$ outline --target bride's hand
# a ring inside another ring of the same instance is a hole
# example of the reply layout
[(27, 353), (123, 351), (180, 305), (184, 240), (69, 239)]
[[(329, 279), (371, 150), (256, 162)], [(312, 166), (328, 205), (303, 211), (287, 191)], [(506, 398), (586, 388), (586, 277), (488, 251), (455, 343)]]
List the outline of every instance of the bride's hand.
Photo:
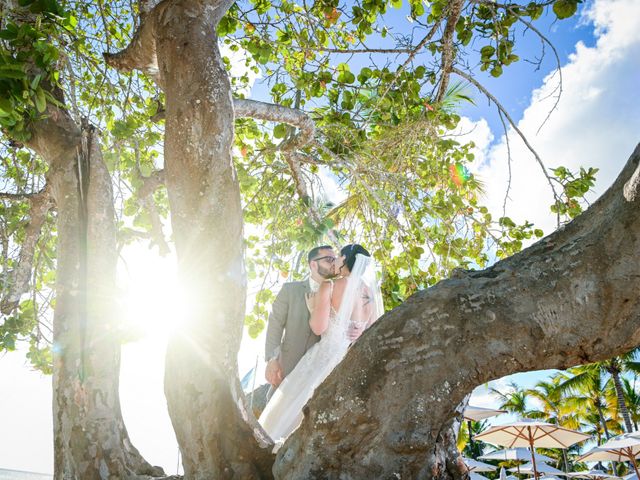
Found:
[(313, 311), (315, 307), (316, 294), (313, 292), (309, 292), (305, 293), (305, 300), (308, 308), (310, 312), (314, 312)]

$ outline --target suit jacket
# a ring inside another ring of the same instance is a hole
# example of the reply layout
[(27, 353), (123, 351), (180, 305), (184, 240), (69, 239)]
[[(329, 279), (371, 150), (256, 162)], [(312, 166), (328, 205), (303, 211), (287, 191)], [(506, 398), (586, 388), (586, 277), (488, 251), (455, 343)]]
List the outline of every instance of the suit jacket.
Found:
[(310, 314), (305, 299), (305, 294), (310, 291), (309, 280), (285, 283), (276, 297), (269, 317), (266, 337), (265, 356), (267, 361), (274, 357), (279, 346), (280, 350), (279, 356), (283, 369), (284, 376), (289, 374), (309, 348), (321, 338), (312, 332), (309, 325)]

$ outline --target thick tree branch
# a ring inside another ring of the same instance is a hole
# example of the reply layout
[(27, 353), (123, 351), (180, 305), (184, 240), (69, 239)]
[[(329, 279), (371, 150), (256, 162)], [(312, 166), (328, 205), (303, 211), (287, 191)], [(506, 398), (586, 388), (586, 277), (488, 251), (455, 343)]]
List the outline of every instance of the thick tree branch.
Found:
[[(299, 129), (299, 133), (293, 136), (281, 143), (278, 149), (282, 151), (300, 148), (312, 141), (315, 135), (315, 124), (308, 114), (300, 109), (248, 99), (233, 99), (234, 113), (236, 118), (250, 118), (261, 120), (284, 123)], [(163, 107), (150, 119), (155, 122), (165, 119), (166, 111)]]
[(404, 478), (459, 479), (463, 473), (455, 462), (458, 455), (449, 432), (458, 414), (457, 407), (474, 387), (490, 380), (523, 371), (558, 368), (602, 360), (619, 355), (640, 344), (640, 301), (637, 292), (640, 287), (640, 263), (635, 259), (640, 248), (640, 211), (636, 200), (629, 202), (622, 192), (640, 168), (640, 144), (611, 188), (580, 217), (523, 251), (482, 271), (469, 271), (416, 294), (380, 319), (351, 347), (344, 360), (323, 383), (305, 409), (304, 422), (279, 451), (274, 470), (277, 478), (312, 478), (320, 471), (323, 478), (391, 478), (395, 471)]
[(46, 187), (38, 192), (26, 193), (18, 193), (0, 192), (0, 200), (10, 200), (21, 201), (26, 200), (33, 199), (41, 195), (46, 191)]
[(156, 5), (150, 12), (146, 7), (142, 9), (141, 21), (140, 25), (133, 35), (129, 44), (125, 49), (115, 53), (106, 52), (102, 54), (108, 65), (118, 70), (125, 72), (129, 72), (135, 70), (139, 70), (145, 73), (158, 83), (161, 83), (158, 67), (158, 62), (156, 50), (155, 29), (156, 18), (158, 17), (170, 2), (170, 0), (165, 0)]
[[(143, 1), (140, 25), (134, 34), (129, 44), (125, 49), (115, 53), (106, 52), (102, 54), (108, 65), (118, 70), (126, 72), (138, 70), (148, 75), (162, 87), (163, 81), (159, 71), (156, 40), (157, 30), (163, 28), (167, 17), (172, 15), (172, 9), (176, 2), (172, 0), (163, 0), (159, 2)], [(195, 3), (202, 3), (207, 10), (207, 15), (215, 24), (223, 17), (235, 0), (209, 0)], [(195, 4), (192, 11), (197, 12), (201, 7)]]
[(36, 246), (41, 232), (42, 226), (46, 220), (48, 212), (54, 204), (48, 183), (45, 188), (36, 194), (29, 197), (30, 206), (29, 215), (30, 219), (28, 224), (25, 229), (24, 239), (21, 244), (19, 258), (14, 269), (9, 272), (7, 282), (8, 288), (2, 299), (0, 306), (0, 311), (6, 315), (11, 313), (14, 309), (18, 307), (22, 295), (28, 292)]
[(450, 2), (448, 7), (449, 11), (445, 28), (443, 35), (442, 42), (441, 75), (439, 89), (435, 99), (435, 103), (440, 103), (444, 98), (448, 88), (450, 75), (455, 55), (455, 51), (453, 43), (453, 35), (455, 32), (455, 28), (462, 11), (464, 0), (455, 0)]
[(245, 99), (234, 99), (233, 104), (236, 118), (243, 117), (248, 117), (256, 119), (284, 123), (296, 127), (300, 130), (298, 134), (293, 136), (281, 144), (279, 149), (288, 151), (303, 147), (314, 139), (315, 133), (315, 125), (312, 119), (302, 110), (269, 103)]

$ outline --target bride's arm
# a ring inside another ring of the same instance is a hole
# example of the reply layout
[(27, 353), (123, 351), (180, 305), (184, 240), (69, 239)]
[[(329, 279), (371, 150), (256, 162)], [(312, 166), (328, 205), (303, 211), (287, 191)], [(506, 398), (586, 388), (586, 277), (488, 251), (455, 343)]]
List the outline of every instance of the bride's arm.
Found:
[(374, 299), (373, 294), (370, 288), (365, 287), (365, 317), (367, 320), (365, 327), (365, 329), (369, 328), (377, 319), (376, 314), (376, 310), (374, 307)]
[(321, 284), (315, 299), (315, 304), (309, 320), (310, 327), (314, 334), (319, 335), (323, 334), (328, 327), (331, 303), (331, 296), (332, 284), (330, 281), (326, 281)]

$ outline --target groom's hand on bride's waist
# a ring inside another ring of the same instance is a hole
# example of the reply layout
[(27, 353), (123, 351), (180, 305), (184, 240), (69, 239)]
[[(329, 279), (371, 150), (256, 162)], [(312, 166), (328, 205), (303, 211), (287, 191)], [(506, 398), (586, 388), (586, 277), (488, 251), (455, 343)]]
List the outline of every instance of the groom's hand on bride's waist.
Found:
[(282, 382), (283, 378), (283, 374), (282, 367), (278, 359), (274, 358), (267, 363), (265, 371), (265, 377), (268, 383), (276, 387)]

